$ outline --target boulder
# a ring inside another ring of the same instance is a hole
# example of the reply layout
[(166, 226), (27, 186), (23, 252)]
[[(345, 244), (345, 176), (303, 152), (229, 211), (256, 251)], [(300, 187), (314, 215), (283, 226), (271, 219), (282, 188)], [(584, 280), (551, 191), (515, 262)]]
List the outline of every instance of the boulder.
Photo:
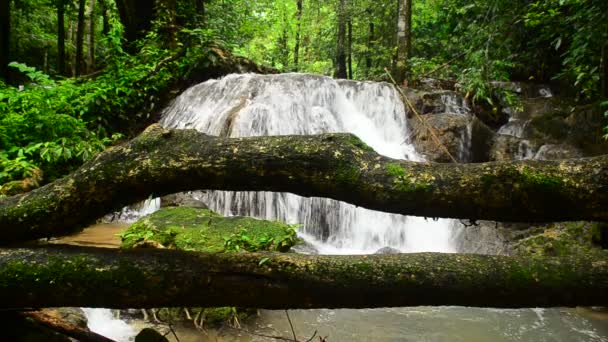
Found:
[(390, 254), (399, 254), (403, 253), (399, 250), (394, 248), (388, 247), (384, 247), (376, 251), (374, 254), (381, 254), (385, 255)]
[(451, 158), (446, 154), (443, 148), (439, 147), (428, 128), (429, 125), (441, 143), (450, 153), (455, 158), (461, 162), (478, 162), (487, 161), (489, 157), (494, 134), (489, 128), (474, 116), (455, 114), (443, 114), (426, 115), (422, 116), (426, 123), (422, 123), (419, 119), (415, 118), (411, 119), (412, 127), (412, 133), (409, 140), (415, 145), (416, 149), (430, 161), (439, 162), (451, 162)]
[(489, 154), (489, 160), (494, 161), (505, 161), (514, 160), (533, 159), (542, 145), (538, 140), (521, 139), (510, 135), (497, 134), (494, 139)]
[[(167, 207), (142, 218), (129, 227), (121, 236), (123, 248), (171, 248), (194, 251), (214, 253), (248, 252), (265, 251), (286, 252), (299, 241), (294, 226), (279, 222), (262, 220), (246, 217), (224, 217), (208, 209), (185, 207)], [(178, 322), (191, 321), (196, 328), (202, 328), (203, 324), (218, 325), (227, 324), (238, 325), (239, 321), (255, 314), (255, 310), (249, 309), (239, 309), (231, 307), (217, 308), (164, 308), (152, 311), (161, 321)], [(260, 260), (261, 266), (265, 260)]]
[(135, 338), (135, 342), (169, 342), (169, 340), (164, 336), (157, 331), (151, 328), (146, 328), (142, 330), (141, 330)]
[(535, 156), (534, 159), (539, 160), (554, 160), (576, 158), (581, 158), (583, 155), (580, 150), (570, 145), (566, 144), (547, 144), (540, 147)]
[(187, 193), (180, 193), (172, 194), (161, 197), (161, 208), (172, 207), (186, 207), (204, 209), (208, 209), (208, 206), (203, 201), (196, 199), (191, 193), (185, 192)]
[(130, 248), (139, 246), (172, 248), (205, 252), (229, 252), (243, 250), (254, 252), (261, 250), (287, 252), (298, 240), (294, 227), (279, 222), (262, 220), (246, 217), (224, 217), (208, 209), (181, 207), (169, 207), (160, 210), (139, 220), (128, 228), (121, 236), (123, 248)]

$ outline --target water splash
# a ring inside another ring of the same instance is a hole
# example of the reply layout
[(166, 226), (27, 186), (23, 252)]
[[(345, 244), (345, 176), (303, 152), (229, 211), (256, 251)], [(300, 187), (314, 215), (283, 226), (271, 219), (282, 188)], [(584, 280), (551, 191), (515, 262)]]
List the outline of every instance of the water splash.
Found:
[(88, 324), (88, 328), (92, 331), (118, 342), (126, 342), (133, 341), (136, 334), (135, 329), (122, 320), (115, 319), (110, 309), (88, 308), (83, 308)]
[(147, 200), (128, 206), (124, 207), (121, 211), (111, 213), (107, 215), (100, 220), (103, 222), (110, 223), (114, 222), (129, 223), (134, 223), (139, 219), (150, 214), (154, 213), (160, 209), (161, 202), (160, 198), (148, 198)]
[[(304, 135), (337, 132), (352, 132), (381, 154), (394, 158), (422, 161), (412, 145), (405, 143), (409, 132), (405, 108), (395, 88), (388, 83), (337, 81), (327, 77), (301, 74), (259, 75), (231, 75), (219, 80), (211, 80), (188, 89), (164, 112), (160, 123), (169, 128), (193, 128), (207, 134), (232, 137), (299, 134)], [(426, 221), (422, 219), (372, 211), (332, 200), (316, 198), (304, 198), (290, 194), (259, 192), (241, 192), (209, 191), (201, 194), (201, 199), (213, 209), (225, 215), (243, 215), (302, 224), (304, 233), (327, 246), (353, 254), (370, 253), (387, 246), (404, 251), (430, 251), (453, 252), (450, 242), (451, 220)]]

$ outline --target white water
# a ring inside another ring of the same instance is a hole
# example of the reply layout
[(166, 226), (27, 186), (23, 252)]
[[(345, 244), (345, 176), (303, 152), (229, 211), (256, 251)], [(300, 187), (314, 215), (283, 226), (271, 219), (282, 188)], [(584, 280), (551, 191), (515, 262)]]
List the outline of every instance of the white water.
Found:
[(109, 214), (102, 218), (102, 222), (112, 222), (133, 223), (142, 217), (146, 216), (155, 212), (159, 210), (161, 203), (160, 198), (149, 198), (142, 202), (132, 205), (125, 207), (120, 211)]
[(114, 317), (110, 309), (88, 308), (83, 308), (88, 324), (88, 328), (92, 331), (118, 342), (125, 342), (132, 341), (137, 333), (134, 328), (129, 325), (125, 322)]
[[(409, 129), (404, 106), (394, 86), (384, 83), (337, 81), (327, 77), (300, 74), (260, 75), (242, 75), (231, 75), (219, 80), (212, 80), (195, 86), (184, 92), (164, 113), (160, 123), (167, 128), (193, 128), (207, 134), (234, 137), (299, 134), (304, 135), (335, 132), (352, 132), (378, 152), (389, 157), (419, 161), (423, 160), (407, 141)], [(290, 194), (254, 192), (226, 192), (212, 191), (203, 193), (202, 199), (210, 208), (226, 215), (244, 215), (267, 219), (274, 219), (303, 225), (303, 237), (307, 237), (321, 252), (331, 254), (355, 254), (372, 253), (386, 246), (406, 252), (424, 251), (451, 252), (451, 220), (428, 220), (378, 212), (331, 200), (316, 198), (304, 198)]]

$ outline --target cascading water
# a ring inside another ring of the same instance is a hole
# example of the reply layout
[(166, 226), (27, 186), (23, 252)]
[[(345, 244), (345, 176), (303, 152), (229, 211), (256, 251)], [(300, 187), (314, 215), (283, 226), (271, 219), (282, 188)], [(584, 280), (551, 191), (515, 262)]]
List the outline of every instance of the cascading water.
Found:
[[(301, 74), (286, 74), (265, 76), (248, 74), (244, 75), (231, 75), (219, 80), (212, 80), (192, 87), (179, 97), (164, 113), (161, 124), (169, 128), (192, 128), (211, 135), (234, 137), (299, 134), (304, 135), (334, 132), (349, 132), (355, 134), (381, 154), (394, 158), (422, 161), (412, 145), (406, 143), (408, 132), (405, 108), (395, 88), (385, 83), (337, 81), (327, 77)], [(211, 208), (225, 215), (243, 215), (303, 224), (303, 238), (312, 238), (320, 253), (341, 254), (372, 253), (385, 246), (408, 252), (427, 251), (452, 252), (450, 220), (436, 221), (372, 211), (328, 199), (304, 198), (289, 194), (261, 192), (228, 192), (210, 191), (202, 194), (202, 199)]]

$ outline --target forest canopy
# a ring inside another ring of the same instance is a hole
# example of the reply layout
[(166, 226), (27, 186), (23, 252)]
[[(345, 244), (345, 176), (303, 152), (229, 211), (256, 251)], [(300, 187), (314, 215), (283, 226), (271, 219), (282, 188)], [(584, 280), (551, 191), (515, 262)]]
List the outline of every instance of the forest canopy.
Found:
[(607, 106), (608, 46), (608, 2), (601, 0), (480, 1), (460, 0), (402, 0), (398, 1), (334, 0), (225, 1), (221, 0), (157, 0), (152, 7), (148, 1), (130, 0), (3, 0), (0, 11), (0, 177), (0, 183), (39, 176), (40, 181), (48, 182), (67, 173), (124, 135), (132, 137), (157, 110), (162, 96), (202, 65), (211, 65), (226, 56), (225, 50), (281, 72), (309, 72), (353, 79), (388, 80), (387, 69), (401, 82), (414, 86), (418, 80), (430, 77), (454, 82), (472, 104), (496, 110), (498, 101), (512, 98), (507, 90), (493, 86), (495, 81), (525, 81), (555, 83), (563, 94), (598, 107)]

